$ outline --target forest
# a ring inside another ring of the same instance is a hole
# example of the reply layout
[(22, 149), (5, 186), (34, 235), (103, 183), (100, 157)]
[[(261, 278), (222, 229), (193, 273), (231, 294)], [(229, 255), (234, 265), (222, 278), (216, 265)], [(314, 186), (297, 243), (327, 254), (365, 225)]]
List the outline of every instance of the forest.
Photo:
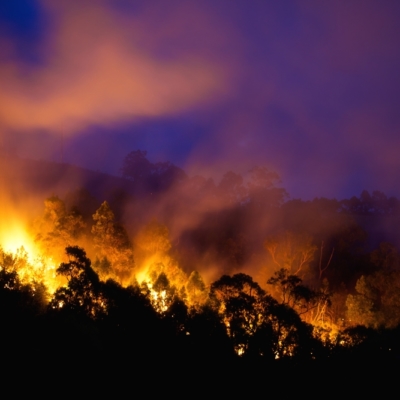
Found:
[(5, 355), (32, 360), (45, 357), (50, 365), (57, 363), (61, 353), (79, 361), (82, 368), (97, 369), (107, 359), (106, 371), (117, 368), (122, 359), (132, 359), (136, 364), (157, 365), (172, 360), (183, 370), (199, 364), (256, 370), (273, 365), (278, 368), (338, 362), (347, 363), (399, 361), (400, 350), (397, 338), (400, 332), (400, 270), (399, 239), (396, 234), (400, 216), (400, 201), (379, 191), (363, 191), (360, 196), (342, 200), (319, 198), (309, 201), (291, 198), (281, 185), (277, 173), (258, 165), (244, 175), (229, 170), (218, 181), (198, 175), (190, 177), (183, 170), (169, 162), (150, 163), (144, 150), (129, 152), (121, 164), (121, 177), (111, 177), (64, 164), (1, 157), (3, 172), (1, 179), (3, 211), (0, 239), (0, 316)]

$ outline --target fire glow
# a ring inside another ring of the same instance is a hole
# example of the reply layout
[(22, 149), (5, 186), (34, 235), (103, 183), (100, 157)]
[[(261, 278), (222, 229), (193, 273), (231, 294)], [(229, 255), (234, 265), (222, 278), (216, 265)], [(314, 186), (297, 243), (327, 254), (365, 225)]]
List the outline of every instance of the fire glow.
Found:
[[(172, 318), (181, 313), (191, 316), (203, 312), (208, 306), (225, 329), (237, 355), (244, 357), (251, 351), (252, 340), (258, 340), (259, 332), (269, 328), (277, 339), (274, 348), (275, 358), (294, 357), (297, 351), (296, 330), (304, 324), (312, 335), (327, 346), (334, 342), (344, 346), (351, 345), (351, 338), (340, 339), (345, 325), (339, 326), (347, 312), (336, 308), (345, 303), (350, 308), (352, 317), (361, 321), (363, 316), (356, 313), (363, 305), (361, 296), (348, 295), (344, 300), (336, 292), (332, 295), (328, 280), (322, 279), (331, 266), (332, 257), (337, 253), (324, 242), (318, 249), (318, 242), (311, 240), (311, 236), (294, 232), (268, 236), (264, 241), (264, 252), (271, 255), (270, 262), (275, 269), (267, 270), (263, 266), (266, 279), (263, 288), (249, 275), (241, 272), (224, 274), (216, 281), (206, 280), (196, 268), (183, 270), (181, 251), (186, 249), (173, 246), (168, 227), (154, 219), (137, 227), (131, 238), (125, 228), (116, 218), (108, 203), (104, 201), (94, 213), (80, 214), (77, 206), (69, 205), (55, 195), (44, 200), (44, 211), (39, 215), (32, 215), (24, 220), (15, 210), (2, 218), (0, 240), (0, 267), (7, 272), (16, 272), (22, 285), (30, 285), (33, 291), (38, 289), (46, 293), (45, 300), (52, 310), (86, 307), (85, 312), (95, 319), (100, 315), (108, 315), (106, 285), (114, 285), (145, 297), (144, 301), (151, 305), (161, 318)], [(373, 255), (380, 260), (396, 262), (394, 250), (386, 245)], [(360, 292), (367, 289), (368, 280), (360, 278), (355, 289)], [(311, 261), (314, 261), (314, 287), (307, 286), (307, 276), (312, 276)], [(192, 335), (182, 323), (177, 329), (187, 335)], [(262, 276), (255, 263), (253, 270), (261, 280)], [(230, 240), (228, 250), (238, 251)], [(250, 263), (241, 265), (244, 271), (249, 270)], [(391, 250), (392, 258), (381, 258)], [(287, 318), (287, 325), (282, 325), (280, 318)], [(71, 281), (78, 277), (82, 278), (70, 286)], [(214, 258), (212, 266), (217, 265), (217, 258)], [(217, 267), (216, 273), (226, 271)], [(390, 275), (386, 271), (381, 280)], [(331, 308), (331, 298), (336, 302)], [(68, 248), (79, 253), (68, 252)]]

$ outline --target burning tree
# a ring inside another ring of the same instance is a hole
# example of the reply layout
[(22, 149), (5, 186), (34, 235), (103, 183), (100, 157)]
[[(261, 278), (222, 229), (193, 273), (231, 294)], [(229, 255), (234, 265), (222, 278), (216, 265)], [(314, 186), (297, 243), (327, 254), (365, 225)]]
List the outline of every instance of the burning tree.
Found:
[(190, 275), (186, 283), (186, 289), (187, 299), (189, 304), (195, 307), (199, 307), (201, 305), (205, 303), (208, 297), (208, 292), (205, 284), (202, 277), (198, 271), (193, 271)]
[(287, 269), (291, 274), (298, 275), (304, 275), (311, 261), (313, 261), (317, 248), (313, 243), (311, 236), (303, 234), (297, 234), (287, 231), (282, 234), (268, 237), (264, 242), (264, 246), (271, 256), (273, 263), (281, 269), (282, 268)]
[(319, 324), (324, 322), (325, 314), (331, 303), (330, 300), (331, 295), (328, 290), (327, 284), (323, 285), (320, 290), (314, 290), (302, 284), (302, 280), (296, 275), (292, 274), (286, 269), (283, 268), (273, 274), (275, 275), (269, 279), (267, 283), (275, 288), (276, 292), (276, 296), (280, 298), (281, 304), (286, 305), (293, 309), (306, 320), (313, 324)]
[(346, 302), (348, 320), (353, 325), (361, 324), (370, 327), (378, 328), (382, 326), (393, 328), (399, 325), (400, 321), (400, 272), (396, 270), (379, 270), (373, 274), (366, 276), (361, 276), (356, 283), (356, 293), (348, 295)]
[(19, 316), (32, 314), (35, 315), (43, 312), (48, 300), (48, 294), (45, 286), (41, 280), (33, 280), (29, 281), (21, 279), (19, 273), (21, 269), (26, 267), (27, 259), (19, 254), (15, 255), (11, 253), (7, 253), (0, 246), (0, 319), (4, 327), (10, 322), (14, 324)]
[(153, 219), (140, 230), (135, 239), (135, 243), (137, 247), (139, 252), (143, 253), (142, 256), (143, 258), (162, 257), (166, 255), (171, 248), (171, 243), (169, 237), (169, 232), (168, 227), (164, 225)]
[(127, 233), (124, 227), (116, 223), (114, 214), (105, 200), (93, 216), (94, 224), (91, 231), (93, 236), (93, 240), (96, 252), (97, 258), (96, 264), (103, 267), (102, 271), (104, 276), (110, 275), (117, 278), (121, 282), (126, 281), (132, 275), (134, 264), (133, 249)]
[(76, 208), (67, 211), (64, 202), (55, 195), (46, 199), (44, 203), (45, 206), (43, 215), (34, 221), (34, 228), (35, 240), (39, 245), (45, 256), (54, 258), (58, 261), (61, 261), (60, 255), (64, 253), (64, 247), (78, 244), (83, 234), (86, 225), (83, 220), (82, 216)]

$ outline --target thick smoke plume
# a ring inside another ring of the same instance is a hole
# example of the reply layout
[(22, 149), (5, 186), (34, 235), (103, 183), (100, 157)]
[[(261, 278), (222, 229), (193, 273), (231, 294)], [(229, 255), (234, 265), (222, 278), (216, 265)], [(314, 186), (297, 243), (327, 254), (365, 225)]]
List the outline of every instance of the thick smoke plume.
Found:
[[(42, 6), (51, 22), (48, 28), (51, 32), (38, 46), (43, 61), (40, 65), (28, 66), (13, 58), (12, 51), (13, 43), (9, 41), (10, 59), (0, 65), (0, 120), (2, 132), (22, 130), (49, 130), (54, 133), (77, 134), (84, 127), (91, 124), (108, 124), (145, 117), (175, 114), (222, 94), (227, 84), (226, 76), (210, 57), (190, 52), (180, 52), (171, 57), (160, 54), (169, 41), (173, 41), (176, 34), (180, 36), (188, 21), (181, 20), (179, 15), (168, 19), (155, 30), (149, 23), (147, 15), (125, 19), (105, 1), (95, 3), (87, 1), (76, 3), (65, 1), (56, 2), (42, 1)], [(194, 9), (190, 14), (194, 19)], [(195, 18), (202, 18), (200, 13)]]

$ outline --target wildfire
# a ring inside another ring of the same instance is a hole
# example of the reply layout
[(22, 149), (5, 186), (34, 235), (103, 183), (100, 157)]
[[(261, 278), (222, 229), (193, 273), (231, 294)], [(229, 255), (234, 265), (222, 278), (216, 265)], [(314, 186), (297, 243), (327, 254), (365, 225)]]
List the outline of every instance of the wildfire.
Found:
[(34, 258), (34, 257), (38, 256), (35, 244), (27, 232), (24, 226), (18, 221), (5, 221), (3, 220), (0, 226), (0, 241), (5, 251), (16, 254), (22, 246), (30, 256)]
[(3, 258), (7, 258), (7, 266), (15, 270), (23, 283), (41, 283), (45, 285), (49, 294), (53, 294), (61, 285), (65, 284), (64, 280), (56, 275), (56, 265), (51, 257), (44, 257), (28, 232), (26, 226), (16, 219), (3, 220), (0, 229), (0, 244), (3, 251)]
[(167, 257), (163, 259), (156, 257), (151, 257), (144, 262), (144, 266), (142, 268), (136, 275), (137, 282), (149, 292), (150, 298), (154, 308), (159, 312), (162, 313), (166, 312), (177, 294), (181, 292), (187, 279), (186, 274), (174, 264), (172, 260)]
[[(59, 248), (47, 246), (45, 253), (39, 243), (35, 242), (34, 235), (29, 233), (28, 226), (16, 218), (3, 219), (0, 223), (0, 251), (2, 251), (2, 261), (0, 258), (0, 268), (10, 268), (16, 271), (22, 283), (35, 283), (44, 285), (50, 298), (58, 288), (66, 284), (65, 278), (56, 274), (58, 264), (55, 260), (60, 260)], [(205, 285), (203, 279), (199, 273), (195, 271), (189, 276), (182, 270), (174, 259), (166, 254), (155, 253), (151, 256), (142, 257), (137, 265), (132, 267), (131, 277), (125, 281), (125, 286), (135, 281), (141, 286), (142, 290), (148, 293), (151, 302), (155, 310), (162, 314), (166, 312), (176, 299), (184, 300), (188, 306), (197, 307), (207, 301), (209, 288)], [(325, 343), (331, 343), (335, 341), (338, 334), (338, 329), (333, 323), (329, 324), (327, 320), (322, 324), (312, 320), (314, 327), (314, 336), (318, 338)], [(247, 346), (243, 343), (236, 343), (235, 352), (240, 356), (246, 354)], [(112, 268), (101, 279), (113, 278)], [(224, 319), (228, 334), (231, 328), (229, 320)], [(280, 358), (284, 353), (277, 349), (276, 358)], [(286, 348), (286, 356), (291, 354), (290, 348)], [(254, 327), (250, 322), (249, 326), (252, 331)], [(63, 307), (63, 303), (59, 302), (58, 307)], [(278, 348), (283, 346), (280, 342)]]

